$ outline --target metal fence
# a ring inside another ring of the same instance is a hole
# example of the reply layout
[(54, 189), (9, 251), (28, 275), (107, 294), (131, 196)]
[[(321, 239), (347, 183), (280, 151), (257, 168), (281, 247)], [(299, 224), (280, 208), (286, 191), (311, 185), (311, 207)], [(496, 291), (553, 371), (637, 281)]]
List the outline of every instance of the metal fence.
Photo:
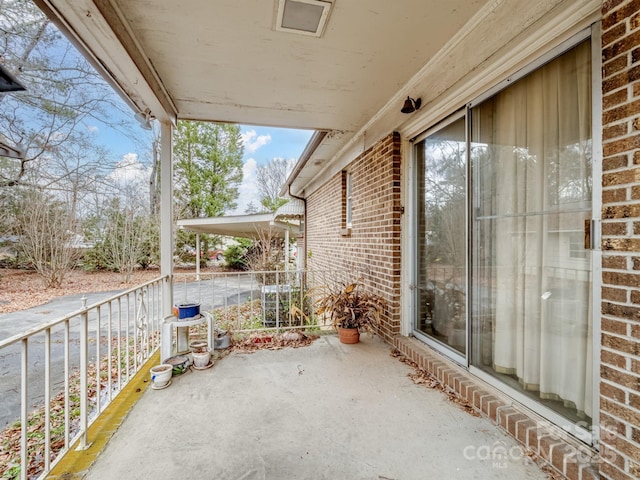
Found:
[(236, 333), (243, 333), (273, 330), (320, 328), (324, 325), (322, 319), (317, 317), (313, 308), (313, 286), (325, 281), (330, 275), (304, 270), (291, 270), (287, 271), (264, 271), (220, 272), (193, 274), (176, 274), (174, 280), (179, 302), (190, 303), (199, 303), (202, 311), (211, 313), (216, 327)]
[[(162, 283), (168, 281), (168, 277), (161, 277), (87, 307), (85, 298), (80, 309), (60, 319), (44, 324), (0, 342), (3, 384), (0, 404), (3, 420), (12, 422), (2, 431), (3, 441), (0, 447), (0, 478), (31, 479), (43, 477), (78, 439), (79, 448), (85, 448), (89, 441), (87, 434), (88, 428), (145, 363), (160, 345)], [(19, 462), (11, 456), (20, 449)]]
[(255, 332), (273, 330), (330, 328), (325, 318), (316, 314), (314, 305), (319, 295), (323, 294), (323, 287), (348, 284), (359, 279), (363, 275), (344, 270), (327, 271), (313, 270), (281, 270), (273, 271), (216, 272), (195, 274), (174, 274), (175, 297), (177, 302), (200, 304), (201, 311), (212, 313), (216, 327), (231, 330), (235, 333)]

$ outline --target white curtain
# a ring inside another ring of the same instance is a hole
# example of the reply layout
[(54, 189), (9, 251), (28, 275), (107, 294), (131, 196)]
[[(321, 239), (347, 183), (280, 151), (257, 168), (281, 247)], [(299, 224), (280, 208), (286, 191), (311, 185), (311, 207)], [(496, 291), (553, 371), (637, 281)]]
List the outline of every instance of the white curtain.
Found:
[(493, 368), (496, 372), (516, 376), (524, 390), (538, 391), (541, 398), (560, 400), (581, 415), (592, 415), (591, 353), (591, 277), (590, 252), (583, 250), (580, 241), (584, 219), (590, 218), (591, 198), (591, 126), (590, 49), (588, 42), (579, 46), (509, 87), (477, 110), (472, 119), (479, 122), (474, 141), (486, 146), (488, 170), (478, 173), (481, 218), (486, 218), (480, 241), (485, 242), (491, 237), (491, 245), (481, 245), (480, 250), (493, 252), (481, 259), (493, 285), (493, 333), (485, 338), (492, 338)]

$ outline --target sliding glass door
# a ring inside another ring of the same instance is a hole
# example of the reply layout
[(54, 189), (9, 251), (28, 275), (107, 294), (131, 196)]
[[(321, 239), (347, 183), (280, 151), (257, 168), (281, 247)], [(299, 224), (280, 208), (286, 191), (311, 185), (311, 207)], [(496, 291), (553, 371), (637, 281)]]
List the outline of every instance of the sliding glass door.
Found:
[(459, 361), (465, 361), (491, 377), (494, 382), (571, 420), (590, 424), (593, 407), (592, 363), (592, 254), (585, 233), (592, 215), (592, 134), (591, 49), (589, 39), (519, 79), (508, 83), (507, 87), (415, 139), (417, 183), (416, 313), (415, 333)]
[(473, 364), (573, 420), (588, 418), (592, 415), (591, 286), (591, 253), (584, 246), (584, 229), (592, 214), (591, 135), (591, 71), (589, 42), (584, 42), (471, 110), (471, 153), (474, 189), (472, 270), (474, 303)]
[(418, 159), (420, 175), (418, 191), (419, 232), (418, 259), (418, 313), (417, 330), (462, 354), (466, 353), (466, 310), (467, 306), (466, 283), (466, 254), (467, 250), (466, 231), (466, 181), (467, 149), (464, 116), (430, 134), (416, 145), (416, 154)]

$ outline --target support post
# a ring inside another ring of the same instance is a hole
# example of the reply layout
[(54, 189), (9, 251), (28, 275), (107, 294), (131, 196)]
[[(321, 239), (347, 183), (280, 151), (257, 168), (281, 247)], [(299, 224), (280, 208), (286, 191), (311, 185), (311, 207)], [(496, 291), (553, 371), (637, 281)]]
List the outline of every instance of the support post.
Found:
[(200, 234), (196, 232), (196, 280), (200, 282), (200, 259), (201, 251)]
[(285, 264), (285, 271), (289, 271), (290, 252), (290, 248), (289, 244), (290, 240), (289, 234), (289, 230), (288, 227), (286, 231), (285, 229)]
[(172, 136), (173, 128), (171, 122), (161, 122), (161, 170), (160, 181), (161, 185), (160, 206), (160, 251), (161, 275), (169, 277), (163, 282), (162, 295), (162, 319), (172, 314), (173, 296), (173, 210), (172, 206), (173, 200)]

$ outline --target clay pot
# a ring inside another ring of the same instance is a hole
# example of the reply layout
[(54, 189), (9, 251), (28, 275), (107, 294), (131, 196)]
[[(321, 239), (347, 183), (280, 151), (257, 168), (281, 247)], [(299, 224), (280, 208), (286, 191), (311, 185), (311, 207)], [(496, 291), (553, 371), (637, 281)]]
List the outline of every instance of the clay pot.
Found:
[(338, 327), (338, 331), (339, 337), (340, 342), (344, 344), (354, 344), (359, 343), (359, 332), (357, 328), (346, 328)]

